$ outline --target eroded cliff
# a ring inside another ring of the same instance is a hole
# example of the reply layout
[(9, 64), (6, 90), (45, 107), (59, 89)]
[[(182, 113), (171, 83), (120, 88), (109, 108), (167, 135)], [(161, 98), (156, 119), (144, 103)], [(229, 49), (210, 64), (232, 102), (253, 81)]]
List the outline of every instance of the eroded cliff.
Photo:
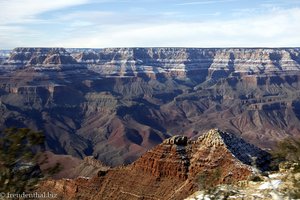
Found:
[(0, 120), (1, 128), (14, 126), (19, 127), (27, 127), (45, 131), (48, 149), (58, 154), (70, 154), (81, 158), (91, 155), (109, 165), (117, 165), (133, 162), (149, 149), (175, 134), (179, 132), (191, 137), (198, 137), (211, 128), (216, 126), (242, 136), (246, 140), (265, 148), (270, 148), (279, 140), (288, 136), (298, 137), (300, 130), (300, 76), (299, 65), (300, 61), (299, 48), (229, 48), (225, 49), (177, 48), (124, 48), (90, 49), (38, 48), (15, 48), (8, 58), (4, 57), (0, 69)]

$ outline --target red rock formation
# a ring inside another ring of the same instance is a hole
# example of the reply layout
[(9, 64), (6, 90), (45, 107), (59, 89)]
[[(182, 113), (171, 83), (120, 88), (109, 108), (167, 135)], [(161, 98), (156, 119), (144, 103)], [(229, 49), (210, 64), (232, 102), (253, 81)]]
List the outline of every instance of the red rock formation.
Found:
[[(234, 183), (238, 181), (247, 179), (252, 173), (252, 167), (246, 163), (248, 158), (256, 156), (258, 160), (262, 156), (267, 153), (259, 149), (230, 134), (215, 129), (193, 141), (188, 140), (183, 136), (174, 136), (146, 153), (134, 163), (125, 167), (114, 168), (97, 174), (99, 175), (91, 179), (83, 178), (78, 178), (74, 180), (67, 179), (56, 181), (51, 180), (43, 182), (40, 187), (41, 191), (50, 189), (52, 193), (57, 193), (61, 199), (163, 199), (181, 199), (189, 195), (198, 189), (200, 183), (203, 182), (207, 186), (213, 186), (222, 183)], [(243, 145), (247, 151), (241, 150), (242, 145)], [(245, 156), (246, 151), (250, 153)]]
[[(188, 171), (189, 163), (188, 155), (186, 151), (186, 145), (179, 145), (176, 143), (166, 143), (171, 141), (168, 138), (165, 142), (154, 149), (149, 151), (145, 154), (142, 157), (132, 164), (133, 169), (142, 171), (142, 173), (148, 173), (155, 177), (168, 177), (177, 178), (183, 180), (187, 179), (188, 175), (187, 176)], [(186, 140), (188, 138), (182, 137)]]

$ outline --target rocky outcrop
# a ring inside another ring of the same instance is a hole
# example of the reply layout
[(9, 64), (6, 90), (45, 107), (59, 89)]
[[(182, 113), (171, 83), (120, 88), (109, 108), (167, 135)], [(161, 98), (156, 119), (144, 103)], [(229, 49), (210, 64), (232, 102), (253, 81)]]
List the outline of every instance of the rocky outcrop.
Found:
[(187, 145), (187, 142), (188, 140), (186, 136), (182, 136), (176, 135), (177, 136), (172, 136), (172, 137), (167, 139), (163, 141), (163, 144), (169, 144), (173, 145), (171, 144), (179, 145), (183, 145), (183, 146)]
[(241, 138), (229, 133), (221, 131), (218, 129), (212, 129), (206, 134), (202, 136), (200, 136), (197, 140), (197, 142), (208, 147), (211, 147), (222, 146), (227, 149), (237, 158), (242, 162), (245, 164), (250, 165), (254, 165), (258, 168), (265, 170), (267, 169), (271, 158), (269, 154), (253, 145), (248, 143)]
[[(227, 145), (237, 145), (236, 151), (241, 150), (243, 144), (249, 146), (248, 150), (252, 155), (257, 157), (268, 156), (267, 153), (245, 142), (239, 145), (242, 140), (238, 140), (234, 138), (230, 134), (215, 129), (210, 131), (194, 141), (186, 140), (186, 137), (176, 136), (166, 140), (161, 144), (146, 153), (140, 158), (132, 164), (124, 167), (114, 168), (103, 173), (98, 173), (98, 176), (91, 179), (86, 179), (80, 178), (73, 180), (45, 181), (42, 185), (40, 189), (46, 189), (58, 194), (63, 199), (75, 199), (79, 197), (83, 199), (181, 199), (196, 191), (200, 184), (204, 184), (207, 186), (213, 186), (223, 183), (228, 183), (232, 184), (242, 180), (245, 180), (254, 173), (254, 167), (235, 156), (236, 152), (229, 149)], [(247, 156), (245, 151), (240, 151), (240, 155)]]
[(281, 170), (278, 172), (272, 172), (263, 176), (254, 176), (249, 180), (240, 182), (236, 185), (225, 185), (227, 184), (217, 186), (214, 190), (200, 190), (196, 192), (192, 195), (184, 200), (201, 200), (205, 199), (209, 200), (218, 199), (223, 199), (225, 198), (230, 200), (257, 199), (265, 200), (284, 199), (298, 199), (300, 191), (299, 187), (300, 179), (300, 173), (294, 171), (289, 166), (287, 170)]
[[(194, 141), (188, 141), (186, 137), (182, 136), (174, 136), (164, 141), (159, 147), (144, 154), (140, 159), (133, 163), (133, 167), (152, 174), (153, 176), (160, 177), (166, 176), (175, 177), (186, 179), (188, 175), (195, 176), (200, 172), (208, 172), (215, 168), (222, 169), (223, 176), (229, 176), (233, 180), (246, 178), (249, 174), (251, 170), (247, 165), (252, 165), (262, 170), (267, 170), (270, 159), (270, 155), (266, 152), (258, 148), (231, 134), (216, 129), (212, 129), (205, 134)], [(223, 181), (228, 181), (225, 177)], [(221, 180), (221, 174), (219, 174)]]
[(174, 142), (174, 138), (178, 139), (183, 137), (176, 136), (166, 140), (160, 145), (152, 150), (151, 150), (146, 153), (140, 158), (132, 164), (134, 169), (140, 171), (143, 173), (147, 173), (155, 177), (160, 178), (166, 177), (173, 178), (177, 178), (182, 180), (186, 180), (188, 176), (189, 166), (190, 164), (189, 155), (187, 151), (189, 147), (188, 147), (186, 142), (183, 146), (182, 143)]

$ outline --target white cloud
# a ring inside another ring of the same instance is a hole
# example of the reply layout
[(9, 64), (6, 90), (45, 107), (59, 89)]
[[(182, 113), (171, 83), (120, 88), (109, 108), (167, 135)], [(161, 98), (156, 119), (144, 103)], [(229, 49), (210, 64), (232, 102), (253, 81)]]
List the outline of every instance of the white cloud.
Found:
[[(187, 16), (179, 11), (175, 12), (169, 11), (164, 13), (140, 12), (116, 13), (118, 12), (97, 10), (91, 11), (84, 10), (69, 12), (56, 12), (57, 16), (47, 21), (50, 25), (44, 30), (40, 28), (31, 29), (25, 25), (11, 25), (11, 23), (23, 23), (25, 22), (44, 23), (37, 15), (50, 11), (60, 9), (71, 6), (79, 5), (95, 1), (92, 0), (9, 0), (0, 0), (0, 6), (2, 10), (0, 13), (0, 41), (1, 47), (28, 46), (54, 46), (77, 47), (108, 47), (161, 46), (196, 47), (255, 47), (262, 46), (271, 47), (294, 46), (300, 46), (300, 38), (299, 34), (300, 30), (300, 8), (298, 7), (287, 9), (274, 8), (260, 12), (250, 10), (246, 15), (241, 12), (232, 19), (221, 19), (222, 15), (217, 12), (211, 16), (218, 16), (218, 18), (210, 17), (208, 20), (204, 15), (211, 15), (205, 13), (199, 15), (195, 19)], [(204, 16), (201, 20), (199, 16)], [(52, 29), (53, 25), (53, 32), (49, 33)]]
[(42, 46), (44, 45), (41, 37), (42, 31), (38, 29), (33, 29), (27, 26), (35, 24), (38, 25), (49, 23), (51, 23), (51, 20), (41, 19), (38, 15), (46, 12), (55, 10), (62, 9), (72, 6), (81, 5), (87, 3), (92, 0), (0, 0), (0, 6), (1, 10), (0, 15), (0, 40), (1, 48), (13, 48), (13, 46)]
[(251, 47), (264, 46), (269, 47), (292, 46), (300, 46), (300, 38), (299, 34), (300, 28), (300, 8), (294, 8), (285, 10), (273, 10), (272, 12), (253, 17), (236, 19), (224, 21), (225, 20), (198, 22), (178, 22), (162, 23), (138, 24), (111, 26), (108, 25), (104, 26), (94, 27), (92, 32), (87, 32), (80, 30), (71, 34), (65, 39), (64, 46), (71, 47), (106, 47), (159, 46), (173, 46), (196, 47), (244, 47), (246, 46)]
[(36, 17), (36, 15), (49, 11), (60, 9), (71, 6), (79, 5), (84, 4), (88, 2), (88, 0), (1, 0), (0, 3), (1, 12), (0, 13), (0, 24), (19, 23), (30, 22), (35, 21), (39, 21)]

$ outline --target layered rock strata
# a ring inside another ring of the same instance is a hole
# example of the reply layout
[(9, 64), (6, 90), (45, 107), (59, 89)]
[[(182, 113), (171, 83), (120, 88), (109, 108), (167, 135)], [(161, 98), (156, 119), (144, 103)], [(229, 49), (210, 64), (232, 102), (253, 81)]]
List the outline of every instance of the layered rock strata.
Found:
[(286, 137), (299, 137), (300, 129), (300, 91), (299, 48), (148, 48), (67, 49), (62, 48), (15, 48), (8, 57), (3, 56), (0, 66), (0, 129), (11, 127), (29, 127), (35, 130), (41, 130), (46, 134), (47, 148), (57, 154), (68, 154), (81, 158), (92, 155), (103, 163), (113, 166), (131, 163), (152, 147), (179, 132), (186, 136), (197, 137), (213, 127), (218, 127), (242, 136), (245, 140), (263, 148), (271, 148), (280, 140)]
[[(140, 158), (132, 164), (124, 167), (120, 167), (109, 170), (105, 172), (101, 171), (97, 176), (90, 179), (80, 178), (73, 180), (46, 181), (40, 186), (40, 190), (50, 189), (53, 192), (59, 194), (60, 199), (74, 199), (78, 198), (83, 199), (183, 199), (197, 190), (203, 184), (207, 186), (213, 186), (223, 183), (233, 184), (246, 179), (254, 173), (255, 166), (252, 166), (244, 160), (239, 160), (239, 157), (245, 157), (249, 156), (254, 159), (254, 157), (259, 158), (266, 168), (268, 162), (269, 154), (247, 143), (240, 139), (236, 139), (230, 134), (215, 129), (210, 131), (196, 140), (192, 141), (183, 136), (176, 136), (166, 140), (161, 144), (146, 153)], [(248, 154), (242, 150), (242, 144), (247, 145)], [(228, 146), (236, 146), (235, 151)]]
[(299, 48), (281, 48), (277, 49), (263, 48), (229, 48), (225, 49), (215, 48), (137, 48), (118, 48), (96, 49), (74, 49), (54, 48), (15, 48), (8, 59), (4, 64), (11, 65), (23, 65), (29, 67), (47, 67), (55, 65), (80, 65), (84, 66), (88, 65), (90, 69), (103, 75), (124, 76), (138, 76), (144, 74), (150, 77), (156, 77), (156, 75), (183, 77), (192, 76), (201, 76), (201, 74), (214, 78), (226, 77), (230, 75), (248, 75), (269, 73), (295, 71), (300, 69)]

